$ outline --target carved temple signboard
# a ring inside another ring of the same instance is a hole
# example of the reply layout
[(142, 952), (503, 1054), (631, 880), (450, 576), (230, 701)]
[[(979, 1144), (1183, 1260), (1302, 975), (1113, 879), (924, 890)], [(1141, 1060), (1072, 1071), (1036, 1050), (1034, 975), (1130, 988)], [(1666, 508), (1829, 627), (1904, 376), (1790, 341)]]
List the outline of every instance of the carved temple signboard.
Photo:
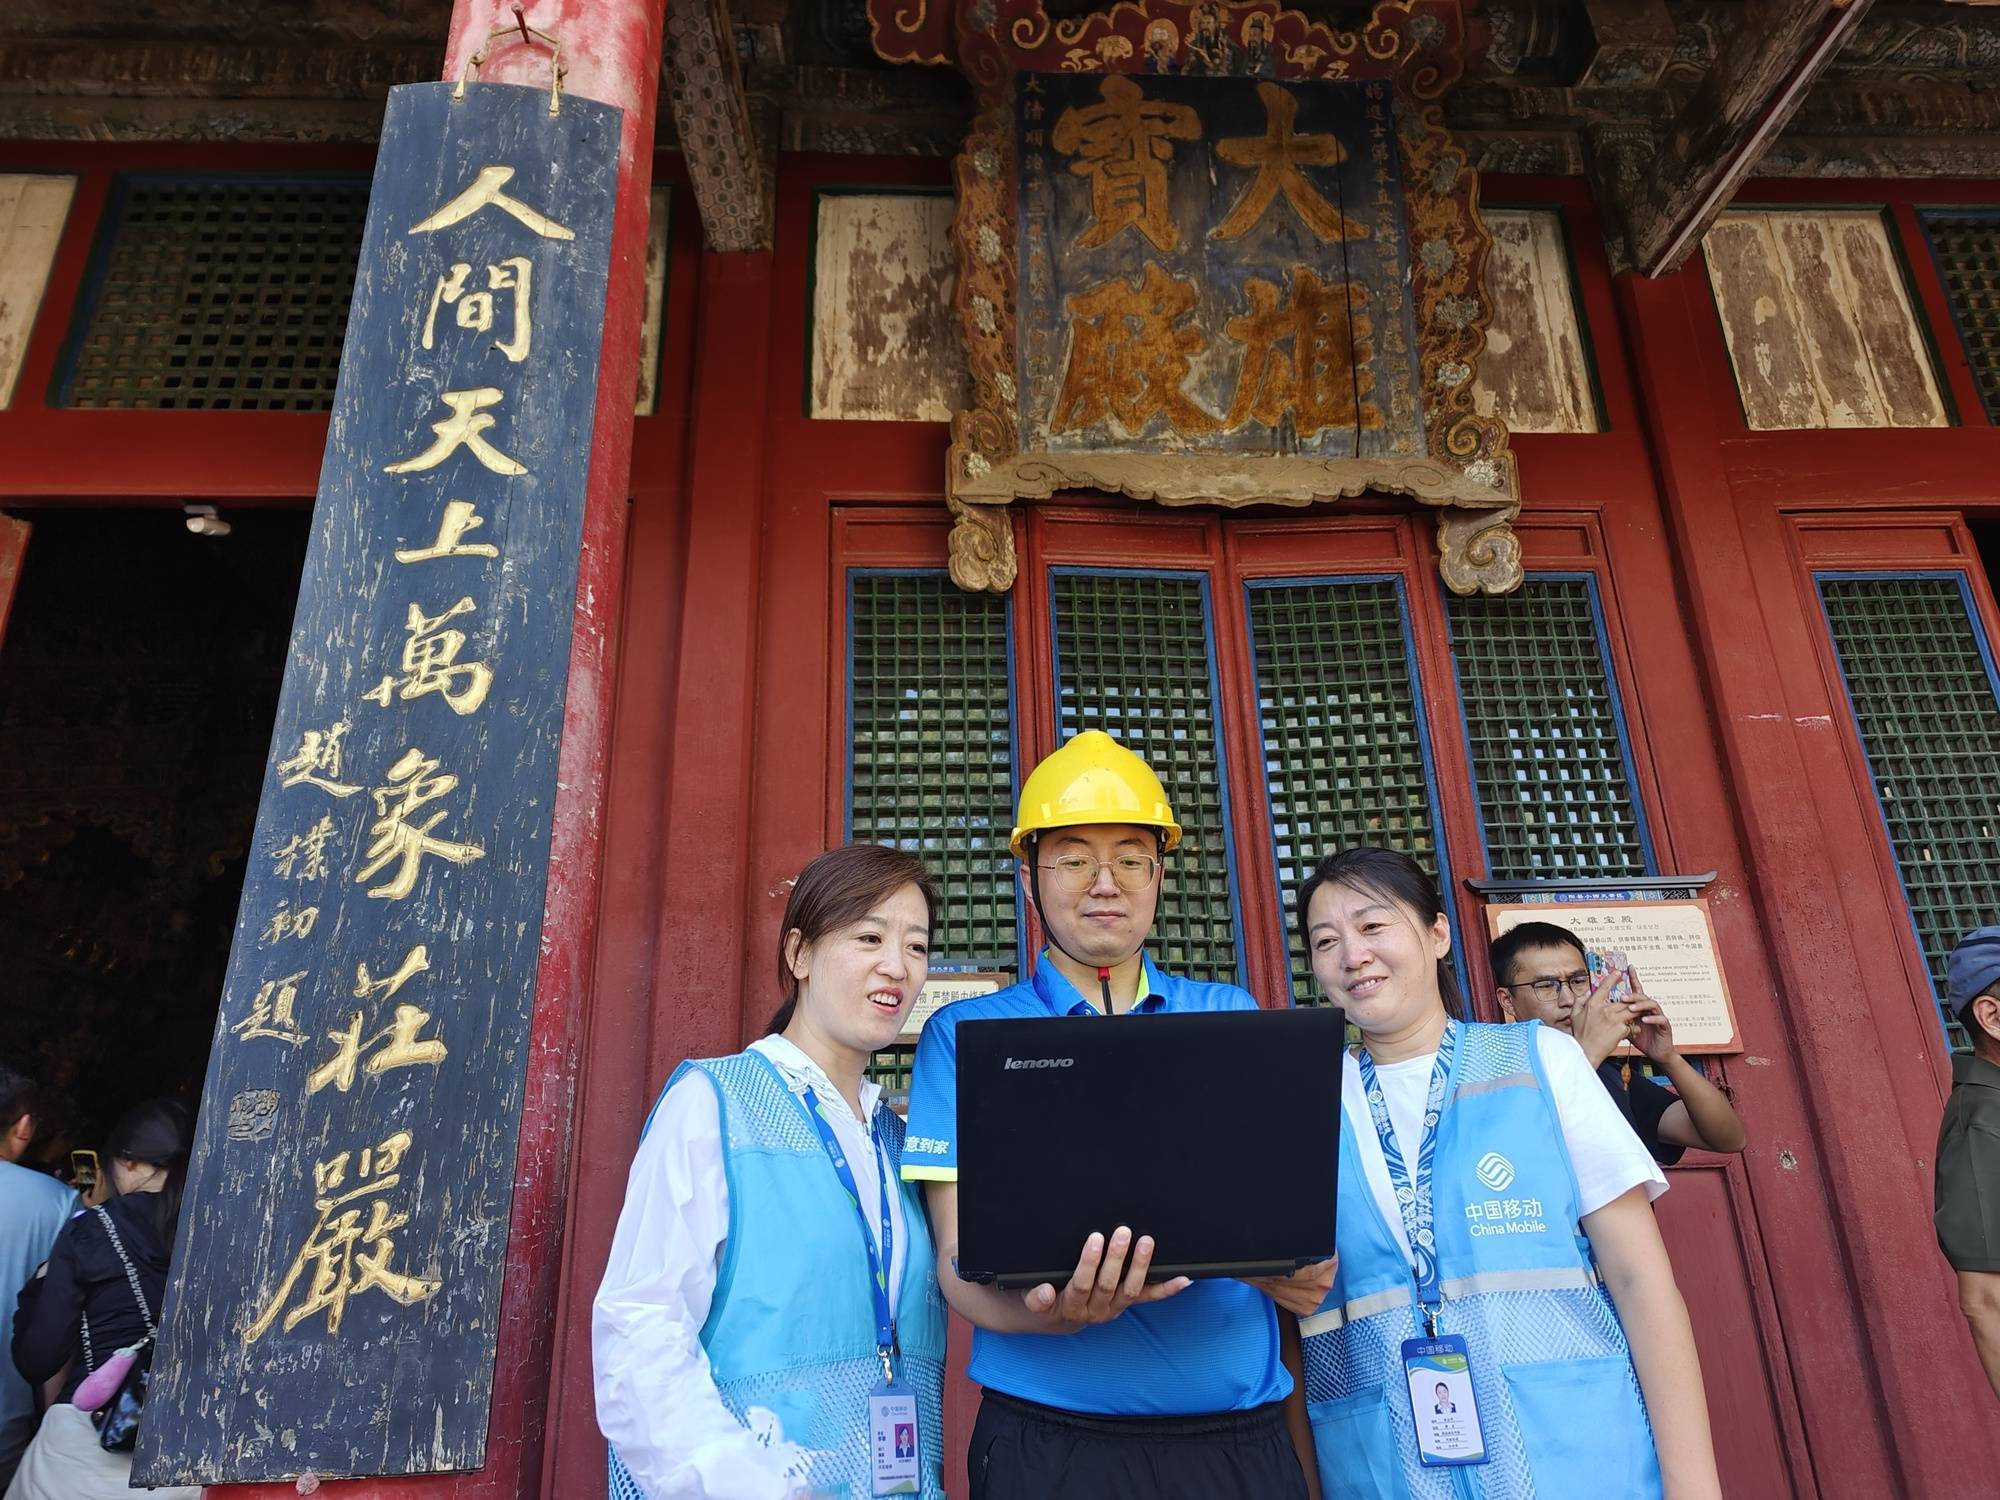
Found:
[(620, 111), (513, 86), (425, 84), (390, 91), (296, 620), (203, 1100), (161, 1340), (134, 1472), (152, 1485), (473, 1470), (483, 1464), (542, 918), (608, 271)]
[(868, 0), (876, 51), (894, 62), (955, 63), (972, 78), (980, 109), (956, 168), (957, 309), (973, 375), (972, 407), (954, 417), (947, 475), (953, 577), (965, 588), (1009, 588), (1015, 567), (1006, 503), (1081, 487), (1174, 504), (1301, 504), (1377, 491), (1437, 506), (1442, 575), (1456, 592), (1507, 592), (1520, 582), (1517, 475), (1503, 424), (1473, 411), (1473, 372), (1489, 313), (1482, 289), (1490, 239), (1476, 212), (1476, 174), (1443, 128), (1437, 101), (1459, 73), (1463, 24), (1457, 0), (1382, 3), (1361, 32), (1342, 32), (1269, 4), (1129, 3), (1055, 20), (1034, 0)]

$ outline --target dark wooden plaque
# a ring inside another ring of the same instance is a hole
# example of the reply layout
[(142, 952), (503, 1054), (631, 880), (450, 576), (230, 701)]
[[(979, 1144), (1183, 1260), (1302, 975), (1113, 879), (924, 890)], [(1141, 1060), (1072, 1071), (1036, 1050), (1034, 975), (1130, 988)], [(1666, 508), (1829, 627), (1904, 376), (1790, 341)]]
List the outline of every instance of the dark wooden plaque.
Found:
[(531, 1010), (534, 999), (610, 252), (620, 111), (526, 87), (430, 84), (391, 90), (291, 647), (209, 1070), (136, 1474), (148, 1485), (464, 1471), (483, 1464)]

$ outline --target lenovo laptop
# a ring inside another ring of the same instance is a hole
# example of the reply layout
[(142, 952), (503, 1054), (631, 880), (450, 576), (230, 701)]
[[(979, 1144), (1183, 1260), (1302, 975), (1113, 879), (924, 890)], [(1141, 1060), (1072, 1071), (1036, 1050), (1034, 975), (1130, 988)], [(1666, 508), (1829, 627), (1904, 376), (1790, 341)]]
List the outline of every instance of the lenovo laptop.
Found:
[(1283, 1275), (1334, 1254), (1345, 1015), (1334, 1007), (1294, 1010), (966, 1021), (957, 1027), (959, 1276), (1012, 1289), (1069, 1280), (1088, 1234), (1125, 1226), (1156, 1241), (1150, 1278)]

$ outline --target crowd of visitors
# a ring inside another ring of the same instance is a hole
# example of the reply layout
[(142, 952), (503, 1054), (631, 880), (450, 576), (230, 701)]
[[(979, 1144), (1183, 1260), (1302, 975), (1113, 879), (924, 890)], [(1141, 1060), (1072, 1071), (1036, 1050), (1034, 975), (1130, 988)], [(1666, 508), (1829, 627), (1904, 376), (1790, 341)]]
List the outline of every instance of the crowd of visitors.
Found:
[[(75, 1183), (22, 1164), (51, 1123), (34, 1082), (0, 1064), (0, 1338), (11, 1357), (0, 1363), (0, 1485), (6, 1500), (121, 1500), (131, 1494), (132, 1451), (143, 1409), (192, 1142), (192, 1116), (183, 1104), (162, 1098), (136, 1106), (117, 1119), (101, 1153), (79, 1153)], [(140, 1491), (167, 1500), (199, 1500), (197, 1487)]]

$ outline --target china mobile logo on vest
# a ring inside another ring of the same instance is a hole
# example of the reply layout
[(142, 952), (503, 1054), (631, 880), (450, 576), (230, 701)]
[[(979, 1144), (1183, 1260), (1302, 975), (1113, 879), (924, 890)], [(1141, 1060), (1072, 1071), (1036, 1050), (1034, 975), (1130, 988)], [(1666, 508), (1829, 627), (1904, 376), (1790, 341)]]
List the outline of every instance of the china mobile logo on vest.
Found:
[(1471, 1237), (1514, 1234), (1543, 1234), (1547, 1228), (1544, 1203), (1539, 1197), (1498, 1197), (1516, 1182), (1517, 1172), (1511, 1161), (1499, 1152), (1487, 1152), (1474, 1164), (1473, 1174), (1481, 1185), (1496, 1196), (1468, 1201), (1465, 1210)]
[(1009, 1057), (1004, 1060), (1003, 1070), (1038, 1069), (1071, 1068), (1074, 1064), (1074, 1057), (1020, 1059)]

